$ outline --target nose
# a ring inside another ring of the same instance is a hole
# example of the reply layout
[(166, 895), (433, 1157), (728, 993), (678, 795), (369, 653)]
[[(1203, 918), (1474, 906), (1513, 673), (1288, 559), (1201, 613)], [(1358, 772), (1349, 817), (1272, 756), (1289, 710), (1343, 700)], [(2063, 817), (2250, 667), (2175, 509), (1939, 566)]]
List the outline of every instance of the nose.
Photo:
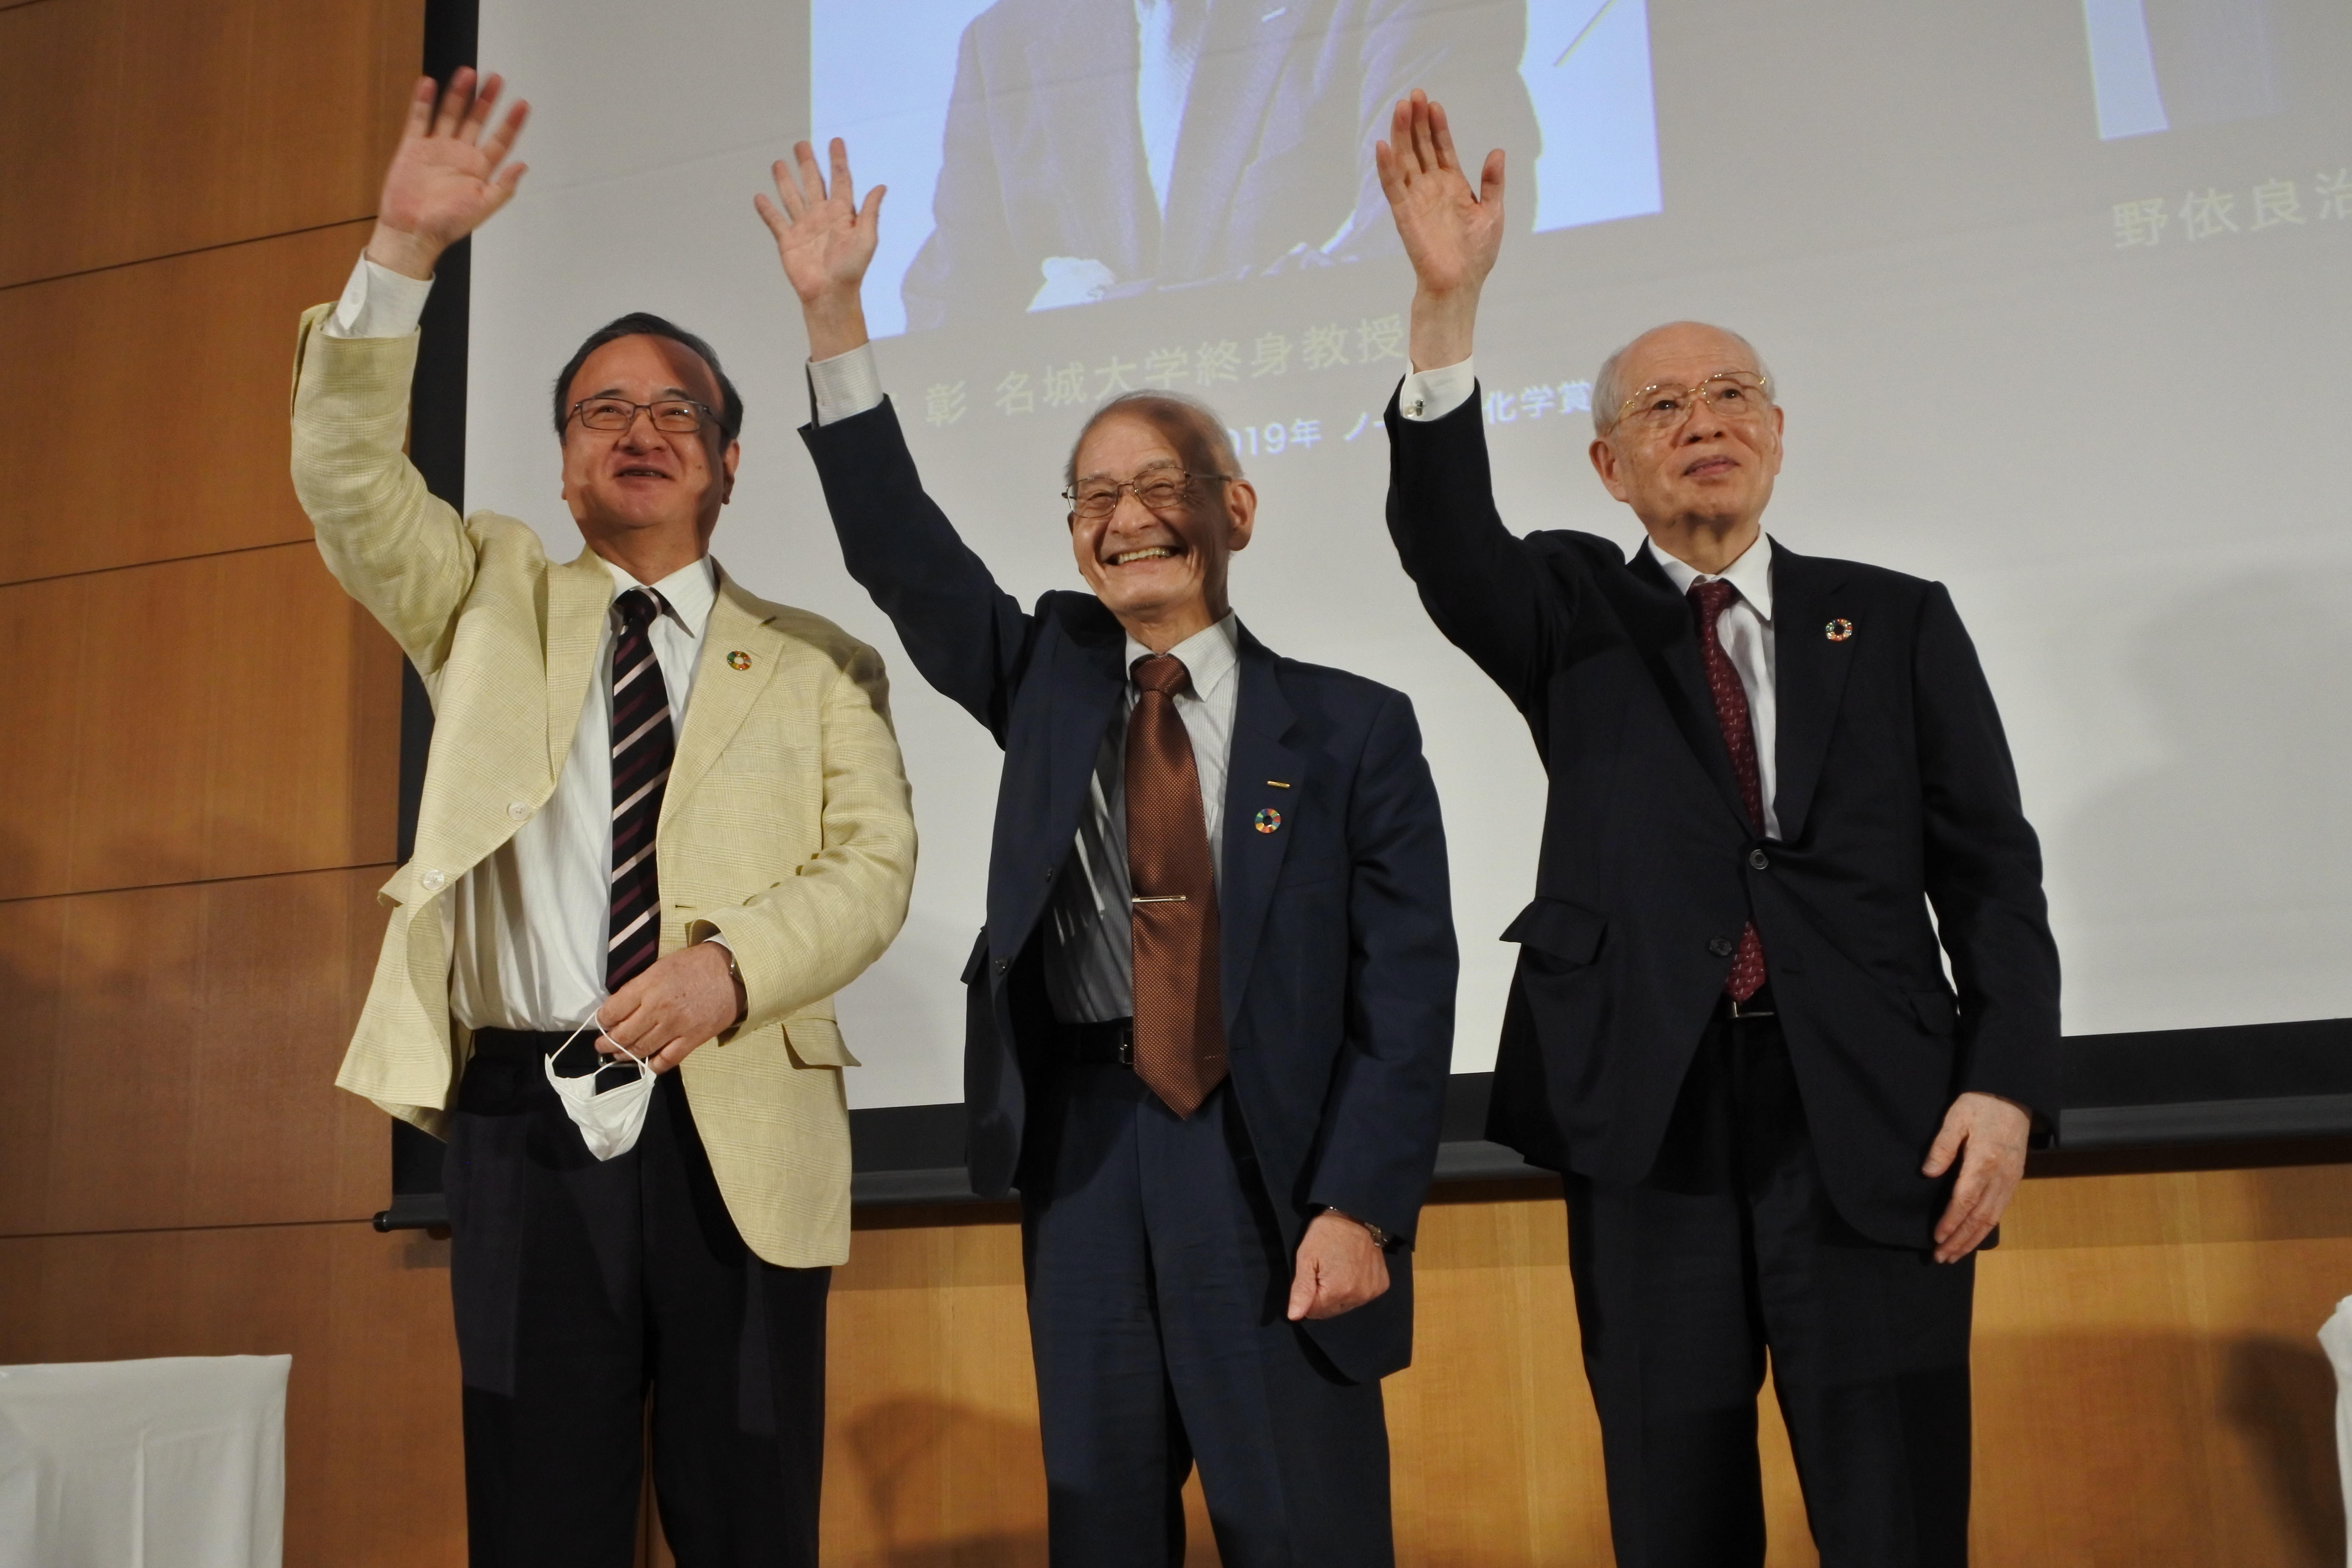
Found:
[[(652, 412), (650, 408), (639, 407), (633, 410), (630, 423), (617, 437), (616, 444), (631, 450), (646, 450), (649, 446), (660, 444), (660, 433), (652, 423)], [(641, 438), (639, 432), (641, 426), (646, 434)]]

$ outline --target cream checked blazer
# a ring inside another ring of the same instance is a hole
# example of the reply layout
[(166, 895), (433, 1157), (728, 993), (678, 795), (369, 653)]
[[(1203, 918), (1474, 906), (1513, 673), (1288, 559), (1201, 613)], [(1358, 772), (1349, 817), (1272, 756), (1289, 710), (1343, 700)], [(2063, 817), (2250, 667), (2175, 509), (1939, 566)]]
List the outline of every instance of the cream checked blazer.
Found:
[[(722, 574), (656, 830), (664, 953), (717, 930), (732, 948), (750, 1003), (743, 1023), (681, 1064), (696, 1121), (730, 1213), (751, 1248), (772, 1265), (814, 1268), (847, 1258), (851, 1148), (841, 1068), (856, 1065), (835, 1025), (832, 995), (883, 953), (905, 918), (916, 858), (916, 831), (877, 655), (819, 616), (755, 598)], [(319, 331), (327, 304), (301, 317), (292, 405), (294, 482), (331, 573), (395, 637), (432, 694), (436, 721), (413, 857), (379, 892), (392, 912), (370, 993), (336, 1081), (398, 1117), (441, 1135), (470, 1046), (449, 1015), (450, 890), (551, 796), (587, 694), (614, 580), (593, 553), (554, 565), (527, 524), (485, 510), (463, 519), (431, 493), (403, 453), (417, 338), (339, 341)]]

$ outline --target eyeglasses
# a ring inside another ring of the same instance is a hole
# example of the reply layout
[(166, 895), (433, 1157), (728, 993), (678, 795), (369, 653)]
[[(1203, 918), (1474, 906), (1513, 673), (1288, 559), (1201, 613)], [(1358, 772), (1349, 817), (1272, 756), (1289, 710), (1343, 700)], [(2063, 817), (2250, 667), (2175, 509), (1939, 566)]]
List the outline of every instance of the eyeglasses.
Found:
[(1616, 419), (1654, 434), (1677, 427), (1698, 403), (1703, 402), (1722, 417), (1742, 420), (1759, 418), (1770, 403), (1770, 386), (1765, 379), (1744, 372), (1722, 372), (1689, 387), (1678, 388), (1659, 383), (1645, 387), (1620, 404)]
[(691, 400), (664, 400), (650, 404), (635, 404), (618, 399), (598, 398), (583, 400), (572, 406), (568, 417), (577, 417), (585, 429), (605, 432), (624, 432), (632, 427), (639, 412), (649, 414), (655, 430), (673, 434), (693, 434), (719, 420), (716, 411)]
[(1195, 485), (1228, 481), (1231, 477), (1219, 474), (1195, 475), (1175, 468), (1155, 468), (1127, 482), (1091, 481), (1059, 492), (1070, 504), (1073, 517), (1091, 521), (1105, 520), (1115, 511), (1123, 495), (1131, 492), (1147, 510), (1162, 514), (1179, 510), (1196, 498)]

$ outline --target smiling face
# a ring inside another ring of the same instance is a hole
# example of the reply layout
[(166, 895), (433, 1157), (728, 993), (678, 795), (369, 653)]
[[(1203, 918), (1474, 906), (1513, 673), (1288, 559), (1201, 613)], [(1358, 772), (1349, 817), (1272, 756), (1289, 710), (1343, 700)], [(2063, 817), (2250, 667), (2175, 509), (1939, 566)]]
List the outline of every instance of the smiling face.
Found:
[[(625, 432), (587, 430), (575, 416), (567, 420), (563, 434), (562, 495), (591, 549), (633, 571), (675, 561), (673, 570), (700, 557), (731, 489), (740, 449), (709, 418), (698, 433), (667, 433), (655, 428), (650, 415), (640, 413)], [(565, 399), (567, 408), (587, 398), (608, 397), (640, 405), (683, 397), (719, 411), (725, 405), (716, 378), (701, 357), (671, 339), (642, 334), (615, 339), (592, 352), (573, 376)]]
[[(1678, 422), (1658, 428), (1627, 418), (1591, 444), (1591, 459), (1610, 494), (1632, 507), (1654, 539), (1681, 559), (1692, 559), (1684, 547), (1696, 535), (1708, 535), (1738, 552), (1752, 542), (1781, 465), (1783, 415), (1778, 405), (1757, 401), (1741, 409), (1689, 397), (1690, 410)], [(1751, 350), (1727, 332), (1696, 323), (1676, 323), (1644, 334), (1622, 353), (1615, 379), (1627, 396), (1654, 384), (1677, 394), (1727, 370), (1760, 377), (1761, 370)]]
[[(1256, 494), (1248, 481), (1235, 477), (1223, 481), (1192, 479), (1181, 502), (1158, 512), (1145, 506), (1129, 489), (1107, 519), (1071, 518), (1072, 546), (1080, 574), (1139, 643), (1163, 652), (1226, 615), (1228, 570), (1232, 553), (1247, 546), (1254, 524)], [(1154, 474), (1201, 473), (1209, 466), (1204, 453), (1187, 460), (1171, 436), (1139, 415), (1113, 413), (1100, 419), (1084, 437), (1073, 463), (1077, 489), (1150, 479)]]

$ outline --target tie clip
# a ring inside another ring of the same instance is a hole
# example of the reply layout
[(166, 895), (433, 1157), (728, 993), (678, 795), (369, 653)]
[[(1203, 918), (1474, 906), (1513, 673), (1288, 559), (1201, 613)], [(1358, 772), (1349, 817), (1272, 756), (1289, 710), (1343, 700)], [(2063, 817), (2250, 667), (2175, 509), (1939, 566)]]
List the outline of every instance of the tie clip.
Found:
[(1145, 896), (1138, 895), (1131, 897), (1131, 903), (1138, 904), (1188, 901), (1186, 895)]

